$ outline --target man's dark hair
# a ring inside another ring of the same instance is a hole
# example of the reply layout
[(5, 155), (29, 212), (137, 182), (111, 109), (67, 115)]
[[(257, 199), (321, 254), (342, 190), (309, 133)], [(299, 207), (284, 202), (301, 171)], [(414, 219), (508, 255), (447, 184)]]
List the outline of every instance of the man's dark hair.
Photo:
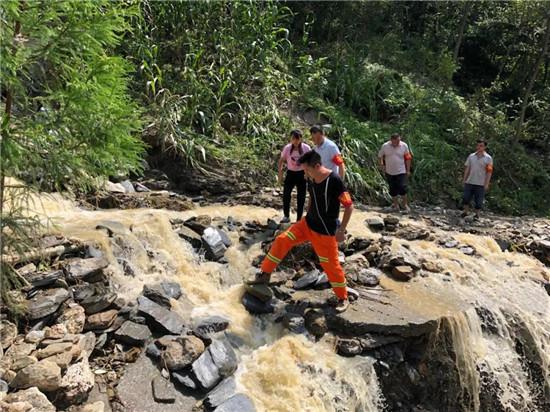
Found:
[(488, 145), (486, 141), (482, 139), (478, 139), (480, 140), (477, 140), (477, 144), (481, 143), (485, 145), (484, 146), (486, 149)]
[(300, 157), (298, 161), (299, 164), (305, 164), (311, 167), (313, 167), (317, 165), (317, 164), (321, 165), (322, 164), (320, 155), (314, 150), (312, 150), (307, 152)]
[(321, 133), (323, 133), (323, 131), (322, 127), (318, 125), (315, 125), (310, 128), (310, 134)]
[(400, 134), (398, 133), (393, 133), (390, 138), (392, 139), (401, 138)]

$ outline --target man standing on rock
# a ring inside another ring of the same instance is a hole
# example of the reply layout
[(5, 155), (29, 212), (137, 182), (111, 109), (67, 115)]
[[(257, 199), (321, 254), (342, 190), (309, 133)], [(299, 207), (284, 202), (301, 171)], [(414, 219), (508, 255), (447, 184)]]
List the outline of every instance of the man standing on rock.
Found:
[(318, 125), (310, 127), (310, 132), (312, 139), (315, 144), (314, 150), (320, 155), (322, 164), (326, 168), (339, 175), (340, 179), (344, 181), (345, 171), (345, 166), (338, 146), (331, 140), (324, 136), (322, 128)]
[[(300, 157), (299, 162), (303, 167), (306, 175), (311, 179), (308, 183), (310, 198), (309, 208), (306, 217), (299, 221), (277, 237), (261, 266), (261, 273), (257, 275), (255, 279), (248, 282), (250, 284), (268, 283), (272, 272), (283, 259), (291, 248), (304, 242), (310, 241), (323, 269), (326, 273), (330, 283), (338, 299), (336, 307), (337, 312), (344, 312), (349, 305), (345, 274), (339, 262), (338, 243), (344, 240), (346, 229), (353, 211), (353, 205), (352, 200), (341, 179), (335, 172), (322, 165), (321, 156), (315, 151), (310, 151)], [(342, 223), (338, 227), (338, 218), (341, 204), (344, 208)]]
[(493, 170), (493, 161), (491, 156), (486, 152), (487, 144), (484, 140), (477, 140), (476, 152), (469, 155), (465, 163), (465, 170), (463, 180), (464, 187), (463, 200), (463, 206), (464, 210), (462, 216), (467, 216), (469, 209), (469, 205), (473, 197), (475, 206), (475, 217), (478, 218), (483, 205), (485, 193), (488, 190)]
[(407, 214), (410, 210), (408, 203), (407, 192), (407, 183), (411, 168), (412, 159), (412, 155), (406, 143), (401, 141), (401, 136), (395, 132), (388, 142), (384, 143), (381, 148), (378, 155), (381, 169), (385, 172), (389, 187), (389, 192), (392, 199), (392, 210), (399, 211), (399, 198), (401, 196), (403, 212)]

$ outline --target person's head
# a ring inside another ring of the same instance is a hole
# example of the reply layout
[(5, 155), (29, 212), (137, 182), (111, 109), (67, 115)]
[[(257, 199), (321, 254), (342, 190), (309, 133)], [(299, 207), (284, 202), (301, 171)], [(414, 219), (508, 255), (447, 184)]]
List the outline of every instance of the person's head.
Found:
[(323, 135), (323, 130), (321, 126), (315, 125), (310, 128), (310, 132), (313, 142), (317, 145), (319, 145), (323, 143), (324, 136)]
[(477, 141), (476, 148), (476, 152), (479, 153), (483, 153), (487, 148), (487, 142), (484, 140), (481, 139)]
[(393, 133), (390, 138), (390, 143), (391, 141), (392, 146), (397, 147), (399, 144), (401, 140), (401, 136), (397, 133)]
[(313, 178), (318, 170), (322, 167), (321, 158), (319, 154), (314, 150), (310, 150), (312, 151), (307, 152), (301, 156), (298, 162), (303, 166), (304, 171), (306, 175)]
[(293, 146), (293, 148), (299, 148), (302, 142), (302, 133), (299, 129), (295, 129), (290, 132), (290, 141)]

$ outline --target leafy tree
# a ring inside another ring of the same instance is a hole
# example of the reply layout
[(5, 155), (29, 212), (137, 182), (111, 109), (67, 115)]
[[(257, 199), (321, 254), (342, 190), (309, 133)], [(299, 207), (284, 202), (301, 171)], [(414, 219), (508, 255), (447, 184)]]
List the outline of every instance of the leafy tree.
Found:
[(38, 222), (27, 215), (28, 197), (34, 190), (87, 190), (97, 182), (94, 178), (136, 170), (144, 147), (138, 135), (141, 127), (138, 105), (129, 98), (127, 91), (127, 78), (131, 68), (123, 58), (115, 55), (114, 51), (124, 33), (130, 29), (129, 18), (136, 15), (136, 8), (129, 4), (106, 1), (42, 1), (31, 2), (8, 0), (0, 3), (0, 38), (2, 111), (0, 153), (0, 200), (2, 272), (13, 274), (5, 277), (3, 290), (16, 285), (17, 280), (12, 267), (5, 259), (8, 254), (21, 253), (32, 244), (32, 234)]

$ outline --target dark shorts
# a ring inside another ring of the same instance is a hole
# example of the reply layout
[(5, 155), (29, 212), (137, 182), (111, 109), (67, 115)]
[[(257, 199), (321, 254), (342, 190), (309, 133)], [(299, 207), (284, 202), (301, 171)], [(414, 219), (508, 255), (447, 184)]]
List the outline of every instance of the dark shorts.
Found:
[(387, 179), (389, 187), (389, 192), (392, 197), (398, 196), (402, 196), (407, 194), (407, 174), (392, 175), (386, 174)]
[(482, 209), (484, 200), (485, 190), (484, 186), (479, 185), (465, 184), (464, 187), (463, 201), (463, 205), (469, 205), (473, 197), (476, 210)]

